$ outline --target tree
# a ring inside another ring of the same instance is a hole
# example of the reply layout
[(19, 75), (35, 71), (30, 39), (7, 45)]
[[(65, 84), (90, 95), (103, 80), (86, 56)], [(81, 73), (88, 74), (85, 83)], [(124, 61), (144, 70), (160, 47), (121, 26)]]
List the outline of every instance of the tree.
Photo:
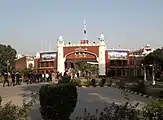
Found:
[(6, 45), (0, 44), (0, 72), (1, 72), (8, 69), (8, 70), (16, 68), (15, 67), (15, 62), (16, 54), (17, 54), (16, 50), (9, 45)]
[(80, 62), (76, 62), (76, 66), (77, 65), (79, 70), (83, 72), (88, 71), (86, 72), (91, 72), (95, 74), (98, 74), (98, 65), (92, 64), (90, 64), (85, 61), (78, 61)]
[(163, 48), (161, 49), (157, 49), (151, 53), (146, 56), (143, 61), (143, 64), (146, 66), (148, 66), (152, 64), (153, 66), (154, 64), (155, 69), (155, 73), (156, 77), (160, 77), (161, 75), (162, 70), (163, 72)]

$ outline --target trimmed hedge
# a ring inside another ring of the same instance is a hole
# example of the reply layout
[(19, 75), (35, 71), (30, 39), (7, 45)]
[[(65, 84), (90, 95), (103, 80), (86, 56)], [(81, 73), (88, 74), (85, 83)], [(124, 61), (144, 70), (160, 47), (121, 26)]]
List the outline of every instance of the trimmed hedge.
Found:
[(60, 79), (59, 84), (66, 83), (70, 83), (71, 77), (69, 76), (63, 76), (61, 80)]
[(71, 115), (71, 114), (76, 106), (77, 100), (77, 89), (75, 85), (68, 83), (65, 83), (61, 84), (53, 85), (51, 84), (42, 86), (39, 91), (40, 108), (40, 112), (44, 120), (68, 120)]

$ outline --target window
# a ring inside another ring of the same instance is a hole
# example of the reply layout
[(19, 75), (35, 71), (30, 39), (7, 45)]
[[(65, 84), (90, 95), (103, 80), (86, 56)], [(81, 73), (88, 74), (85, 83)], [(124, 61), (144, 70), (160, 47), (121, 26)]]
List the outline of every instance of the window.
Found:
[(110, 60), (110, 66), (115, 66), (115, 61), (114, 60)]
[(50, 63), (50, 67), (53, 67), (54, 66), (54, 62), (52, 60)]
[(48, 62), (45, 62), (45, 67), (48, 67)]
[(44, 62), (41, 62), (41, 67), (44, 67)]

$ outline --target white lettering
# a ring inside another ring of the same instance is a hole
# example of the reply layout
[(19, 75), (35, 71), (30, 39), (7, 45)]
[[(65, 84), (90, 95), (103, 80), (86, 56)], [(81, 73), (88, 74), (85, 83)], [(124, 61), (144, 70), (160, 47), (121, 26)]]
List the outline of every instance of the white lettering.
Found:
[(79, 47), (80, 48), (75, 48), (75, 51), (87, 51), (88, 49), (87, 48), (83, 48)]

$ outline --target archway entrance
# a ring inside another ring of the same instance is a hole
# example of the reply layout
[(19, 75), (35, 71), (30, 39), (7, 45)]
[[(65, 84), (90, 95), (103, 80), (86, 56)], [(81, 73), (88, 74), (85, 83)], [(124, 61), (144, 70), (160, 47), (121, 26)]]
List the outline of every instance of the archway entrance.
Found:
[(98, 60), (97, 55), (93, 54), (89, 52), (82, 52), (76, 51), (72, 53), (66, 55), (65, 66), (65, 68), (67, 71), (70, 70), (69, 72), (74, 73), (72, 74), (77, 74), (77, 77), (86, 77), (86, 76), (88, 77), (94, 75), (98, 75)]

